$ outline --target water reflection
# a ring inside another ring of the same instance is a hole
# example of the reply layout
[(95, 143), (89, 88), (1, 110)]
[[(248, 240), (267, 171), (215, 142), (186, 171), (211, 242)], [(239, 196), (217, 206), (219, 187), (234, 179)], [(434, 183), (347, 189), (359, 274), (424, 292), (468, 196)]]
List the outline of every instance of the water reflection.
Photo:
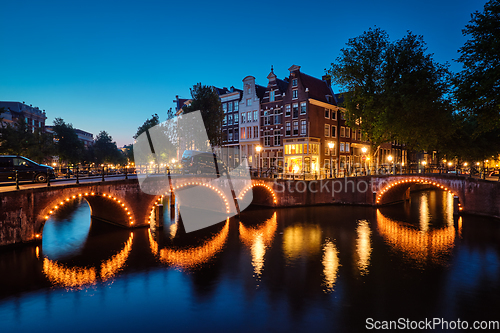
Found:
[(254, 276), (260, 281), (264, 265), (264, 257), (267, 249), (272, 243), (277, 227), (277, 214), (275, 211), (272, 217), (264, 222), (264, 225), (259, 228), (255, 228), (245, 227), (241, 221), (239, 224), (239, 235), (242, 242), (251, 250), (252, 260), (252, 264), (254, 268)]
[(358, 226), (356, 230), (357, 234), (356, 247), (356, 252), (358, 257), (357, 262), (357, 266), (361, 275), (367, 275), (370, 262), (370, 258), (372, 250), (371, 243), (371, 231), (367, 220), (358, 220)]
[(305, 258), (317, 254), (321, 251), (321, 243), (322, 239), (320, 226), (316, 224), (294, 224), (296, 225), (287, 226), (284, 231), (283, 240), (283, 250), (287, 265), (288, 264), (293, 264), (294, 261), (301, 258)]
[[(91, 285), (96, 283), (98, 275), (96, 267), (82, 267), (65, 265), (55, 260), (51, 260), (47, 257), (43, 257), (43, 274), (50, 280), (52, 284), (64, 287), (75, 288)], [(133, 237), (133, 233), (131, 233), (126, 243), (121, 251), (104, 262), (100, 266), (100, 279), (104, 282), (115, 276), (124, 266), (126, 262), (132, 247)]]
[(453, 226), (448, 226), (442, 229), (424, 230), (416, 230), (410, 225), (401, 221), (394, 220), (387, 217), (377, 210), (376, 215), (378, 231), (383, 236), (385, 240), (392, 248), (404, 253), (406, 261), (412, 263), (422, 264), (428, 261), (438, 264), (445, 264), (447, 260), (445, 256), (450, 254), (455, 242), (455, 228)]
[(216, 235), (199, 246), (185, 249), (165, 248), (160, 249), (150, 230), (148, 230), (148, 235), (150, 247), (153, 254), (158, 256), (158, 257), (162, 263), (182, 269), (188, 269), (197, 267), (207, 262), (219, 252), (222, 250), (227, 239), (229, 230), (229, 218), (228, 218), (222, 230)]
[(324, 291), (327, 293), (334, 291), (334, 287), (337, 277), (338, 270), (340, 265), (339, 260), (338, 251), (335, 245), (331, 240), (327, 239), (323, 247), (323, 255), (322, 262), (323, 266), (324, 282)]

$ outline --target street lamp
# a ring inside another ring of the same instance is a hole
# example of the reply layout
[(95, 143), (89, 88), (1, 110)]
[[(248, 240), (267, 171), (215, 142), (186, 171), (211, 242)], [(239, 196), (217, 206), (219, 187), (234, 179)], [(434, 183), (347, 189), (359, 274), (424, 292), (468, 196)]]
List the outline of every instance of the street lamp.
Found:
[(389, 166), (391, 170), (392, 168), (392, 163), (393, 159), (392, 155), (388, 155), (387, 159), (388, 159), (390, 165)]
[(361, 149), (363, 156), (362, 158), (364, 158), (364, 162), (365, 166), (364, 164), (365, 170), (365, 174), (367, 174), (366, 165), (366, 155), (365, 157), (367, 150), (367, 148), (366, 147), (362, 147)]
[(427, 163), (425, 160), (423, 162), (422, 160), (423, 169), (423, 173), (425, 173), (425, 167)]
[(262, 149), (263, 148), (259, 145), (257, 146), (255, 147), (257, 148), (255, 148), (259, 156), (258, 158), (258, 162), (259, 176), (260, 178), (261, 170), (261, 160), (260, 162), (261, 158), (260, 153)]
[(330, 152), (329, 150), (330, 156), (330, 178), (332, 178), (332, 169), (333, 171), (332, 162), (332, 149), (334, 148), (335, 144), (333, 142), (329, 142), (328, 145)]

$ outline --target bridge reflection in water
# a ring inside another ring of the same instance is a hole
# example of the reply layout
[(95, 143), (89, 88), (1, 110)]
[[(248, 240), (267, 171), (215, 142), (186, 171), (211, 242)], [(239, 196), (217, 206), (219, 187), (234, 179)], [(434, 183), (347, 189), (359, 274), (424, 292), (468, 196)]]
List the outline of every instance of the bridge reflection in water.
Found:
[(100, 281), (104, 282), (110, 279), (118, 273), (122, 269), (126, 262), (132, 248), (134, 234), (131, 232), (129, 238), (121, 251), (102, 263), (101, 263), (98, 275), (97, 271), (97, 267), (76, 267), (63, 264), (45, 257), (43, 259), (43, 272), (48, 279), (54, 284), (60, 286), (73, 288), (80, 287), (87, 285), (95, 284), (99, 277)]
[[(435, 264), (445, 264), (455, 244), (456, 230), (454, 226), (453, 207), (453, 197), (446, 192), (442, 193), (442, 201), (437, 203), (437, 192), (423, 192), (419, 197), (419, 214), (418, 229), (410, 223), (397, 220), (384, 215), (378, 208), (376, 212), (377, 227), (379, 232), (390, 246), (392, 250), (401, 252), (408, 263), (413, 263), (419, 265), (429, 262)], [(441, 205), (442, 220), (443, 227), (434, 226), (432, 219), (436, 219), (436, 212), (432, 213), (430, 211), (431, 207), (436, 210), (435, 204)], [(461, 225), (461, 218), (459, 218), (459, 229)]]

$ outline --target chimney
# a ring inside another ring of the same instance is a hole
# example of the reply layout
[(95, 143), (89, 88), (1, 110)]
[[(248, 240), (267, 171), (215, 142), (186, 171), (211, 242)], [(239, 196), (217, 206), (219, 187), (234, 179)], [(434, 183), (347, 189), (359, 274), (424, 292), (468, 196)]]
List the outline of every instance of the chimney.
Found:
[(323, 75), (322, 78), (322, 80), (326, 82), (329, 87), (331, 86), (331, 76), (329, 75)]

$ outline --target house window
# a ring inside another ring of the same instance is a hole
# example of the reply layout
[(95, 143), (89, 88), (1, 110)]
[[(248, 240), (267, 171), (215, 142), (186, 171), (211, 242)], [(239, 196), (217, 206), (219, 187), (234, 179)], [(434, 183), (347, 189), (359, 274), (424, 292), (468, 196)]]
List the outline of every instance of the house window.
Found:
[(327, 144), (325, 147), (325, 155), (327, 155), (328, 156), (330, 152), (330, 149)]
[(285, 117), (289, 117), (291, 113), (291, 108), (290, 104), (287, 104), (285, 107)]
[(233, 116), (234, 115), (230, 114), (228, 116), (228, 125), (232, 125), (233, 123)]
[(253, 112), (253, 121), (257, 121), (258, 119), (258, 114), (256, 110), (254, 111)]
[(270, 135), (271, 131), (264, 131), (264, 145), (266, 146), (270, 146), (271, 140), (271, 139)]
[(265, 111), (264, 110), (263, 125), (270, 125), (270, 122), (269, 111)]
[(294, 121), (293, 124), (293, 135), (298, 135), (299, 132), (298, 127), (298, 121)]
[(234, 103), (234, 111), (238, 111), (239, 109), (239, 103), (240, 102), (236, 101)]
[(252, 136), (251, 127), (247, 127), (247, 137), (248, 139), (252, 138)]
[(275, 130), (274, 133), (274, 146), (281, 146), (281, 131), (279, 130)]
[(232, 112), (233, 110), (233, 104), (234, 103), (230, 102), (228, 104), (228, 112)]
[(294, 103), (293, 106), (293, 118), (297, 118), (298, 116), (298, 103)]
[(299, 90), (295, 89), (293, 90), (292, 91), (292, 99), (297, 99), (298, 97), (298, 91)]
[(271, 103), (273, 101), (275, 101), (275, 92), (276, 91), (272, 90), (270, 92), (270, 99)]
[(281, 110), (279, 108), (274, 110), (275, 115), (274, 118), (274, 122), (275, 126), (277, 124), (281, 124), (281, 113), (280, 115)]
[(331, 136), (330, 135), (330, 125), (326, 124), (325, 125), (324, 132), (324, 136), (327, 137)]
[(358, 140), (362, 141), (360, 140), (362, 140), (362, 136), (360, 128), (358, 131), (358, 136), (357, 134)]
[(242, 121), (240, 122), (245, 123), (246, 121), (246, 113), (242, 113), (242, 120), (241, 118)]
[(295, 87), (297, 86), (297, 79), (292, 79), (292, 86)]
[(252, 104), (252, 100), (251, 99), (247, 99), (246, 102), (246, 106), (251, 106)]
[(238, 135), (238, 130), (235, 130), (234, 135), (234, 141), (238, 141), (239, 140)]
[(291, 134), (291, 124), (290, 122), (286, 122), (286, 124), (285, 129), (286, 127), (285, 134), (286, 136), (290, 136)]
[(325, 108), (325, 118), (328, 119), (330, 118), (330, 109)]
[(301, 102), (301, 108), (300, 113), (302, 114), (306, 114), (307, 108), (307, 103), (305, 102)]
[(337, 126), (333, 125), (331, 125), (331, 137), (334, 138), (336, 137), (336, 134)]
[(227, 115), (225, 115), (223, 119), (223, 125), (226, 125), (227, 123)]
[(227, 113), (227, 105), (228, 104), (224, 103), (222, 105), (223, 112), (226, 113)]
[(340, 145), (340, 152), (344, 152), (344, 142), (341, 142)]
[[(234, 124), (238, 124), (239, 120), (239, 115), (240, 114), (236, 113), (234, 115)], [(235, 105), (237, 105), (236, 103)]]
[(345, 143), (345, 152), (349, 152), (350, 150), (350, 144), (349, 143)]
[(345, 127), (343, 126), (341, 126), (340, 133), (340, 137), (345, 137)]
[(254, 138), (258, 138), (259, 135), (258, 130), (258, 126), (254, 126), (253, 129), (254, 130), (253, 133)]
[(347, 138), (351, 137), (350, 136), (350, 128), (347, 127), (346, 129), (346, 133), (345, 133)]
[(306, 120), (304, 119), (305, 120), (301, 120), (301, 135), (306, 135), (307, 131), (306, 130)]
[(248, 112), (247, 113), (247, 118), (248, 122), (252, 122), (252, 112), (250, 111)]
[(246, 139), (246, 134), (245, 129), (243, 126), (241, 129), (241, 139)]
[(335, 110), (331, 110), (331, 118), (332, 120), (336, 120), (336, 111)]
[(232, 141), (233, 139), (233, 134), (232, 130), (230, 130), (228, 136), (228, 141)]

